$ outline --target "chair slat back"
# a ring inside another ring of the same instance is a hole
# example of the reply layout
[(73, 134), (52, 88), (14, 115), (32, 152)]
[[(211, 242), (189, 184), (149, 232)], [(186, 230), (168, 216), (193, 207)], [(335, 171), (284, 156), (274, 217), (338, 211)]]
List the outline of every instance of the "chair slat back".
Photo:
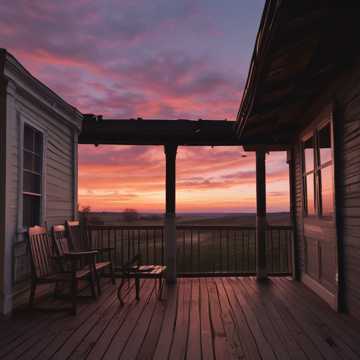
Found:
[(52, 232), (55, 244), (56, 249), (59, 256), (63, 256), (66, 253), (70, 252), (71, 250), (70, 242), (66, 232), (65, 226), (63, 225), (54, 225), (52, 229)]
[(54, 252), (53, 243), (52, 239), (49, 235), (47, 229), (44, 227), (36, 226), (28, 228), (28, 235), (30, 248), (31, 260), (32, 267), (34, 274), (37, 278), (43, 278), (50, 275), (54, 274), (56, 271), (55, 263), (53, 258)]
[(89, 248), (89, 244), (87, 244), (86, 238), (85, 234), (82, 234), (80, 223), (79, 221), (66, 221), (66, 228), (68, 237), (70, 242), (70, 246), (75, 250), (85, 250)]

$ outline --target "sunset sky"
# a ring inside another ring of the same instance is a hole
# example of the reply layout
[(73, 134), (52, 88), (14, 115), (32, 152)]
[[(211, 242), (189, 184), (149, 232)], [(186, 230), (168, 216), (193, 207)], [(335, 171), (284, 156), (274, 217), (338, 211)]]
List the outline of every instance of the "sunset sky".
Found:
[[(170, 119), (184, 118), (193, 119), (235, 119), (240, 102), (264, 2), (263, 0), (200, 0), (108, 0), (104, 1), (86, 0), (69, 1), (13, 0), (10, 5), (6, 2), (0, 2), (0, 47), (5, 47), (34, 75), (82, 112), (101, 114), (106, 117), (121, 118), (135, 117)], [(93, 210), (121, 211), (129, 207), (142, 211), (160, 212), (164, 210), (165, 159), (162, 147), (118, 146), (79, 146), (79, 201), (81, 205), (90, 205)], [(177, 211), (184, 212), (254, 211), (255, 206), (255, 163), (253, 153), (241, 158), (240, 148), (201, 148), (179, 147), (177, 160)], [(267, 160), (268, 211), (288, 210), (288, 172), (285, 153), (272, 153)]]

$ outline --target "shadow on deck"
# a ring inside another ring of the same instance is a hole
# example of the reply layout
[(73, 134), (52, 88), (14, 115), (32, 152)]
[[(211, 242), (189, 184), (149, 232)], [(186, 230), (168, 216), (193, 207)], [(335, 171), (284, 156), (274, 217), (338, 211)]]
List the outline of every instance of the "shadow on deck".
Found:
[(95, 302), (80, 303), (78, 316), (72, 317), (65, 312), (52, 313), (24, 310), (18, 310), (11, 319), (1, 321), (0, 355), (1, 359), (136, 359), (308, 359), (360, 359), (360, 324), (346, 315), (335, 313), (314, 294), (299, 283), (286, 278), (273, 278), (266, 283), (260, 284), (250, 277), (179, 279), (177, 287), (168, 288), (162, 301), (158, 302), (151, 279), (143, 282), (140, 301), (136, 303), (133, 287), (129, 291), (125, 306), (120, 308), (114, 287), (107, 285), (102, 296)]

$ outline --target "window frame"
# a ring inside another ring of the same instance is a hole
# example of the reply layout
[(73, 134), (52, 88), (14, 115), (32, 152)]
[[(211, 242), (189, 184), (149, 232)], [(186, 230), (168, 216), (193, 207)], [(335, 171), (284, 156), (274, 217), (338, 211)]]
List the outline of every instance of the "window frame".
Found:
[[(315, 137), (313, 131), (305, 133), (307, 134), (302, 138), (301, 143), (302, 165), (302, 171), (303, 193), (303, 207), (304, 215), (309, 217), (316, 216), (317, 212), (316, 186), (316, 161), (315, 154), (316, 142)], [(307, 176), (313, 174), (313, 189), (314, 205), (314, 214), (308, 215), (308, 203), (307, 180)], [(305, 143), (312, 138), (313, 140), (313, 169), (309, 171), (306, 171), (305, 147)]]
[(24, 132), (25, 126), (31, 127), (42, 135), (42, 144), (41, 167), (41, 172), (42, 174), (40, 184), (41, 189), (40, 212), (40, 217), (39, 221), (42, 226), (45, 222), (46, 218), (46, 180), (47, 158), (47, 151), (48, 133), (30, 114), (17, 111), (17, 116), (16, 116), (19, 129), (18, 146), (18, 200), (17, 233), (20, 234), (26, 233), (27, 229), (24, 225), (23, 220), (24, 194), (23, 187), (24, 154)]
[[(328, 109), (325, 113), (325, 120), (323, 116), (320, 121), (318, 121), (312, 125), (310, 130), (307, 131), (301, 138), (301, 148), (302, 170), (302, 177), (303, 189), (302, 193), (303, 199), (303, 216), (309, 218), (315, 217), (323, 219), (334, 219), (335, 215), (335, 195), (334, 172), (334, 143), (333, 120), (332, 110)], [(324, 215), (323, 212), (322, 189), (322, 169), (332, 166), (331, 179), (333, 191), (332, 192), (332, 198), (333, 210), (332, 215)], [(330, 138), (331, 160), (326, 161), (324, 164), (321, 164), (319, 141), (319, 135), (320, 131), (327, 127), (329, 125), (330, 134)], [(304, 144), (308, 139), (313, 138), (314, 144), (313, 154), (314, 158), (314, 170), (306, 172), (305, 165), (305, 151)], [(307, 188), (307, 176), (311, 173), (313, 173), (314, 179), (314, 201), (315, 213), (308, 215)]]

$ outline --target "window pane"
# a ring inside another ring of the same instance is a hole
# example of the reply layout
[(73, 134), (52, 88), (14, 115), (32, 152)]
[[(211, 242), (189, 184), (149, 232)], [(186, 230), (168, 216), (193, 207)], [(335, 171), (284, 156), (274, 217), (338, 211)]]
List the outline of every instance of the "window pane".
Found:
[(42, 151), (42, 134), (40, 132), (36, 131), (35, 134), (35, 143), (34, 152), (39, 155), (41, 155)]
[(319, 144), (320, 162), (321, 164), (325, 164), (327, 162), (332, 160), (331, 138), (330, 124), (327, 125), (327, 126), (320, 130), (318, 134)]
[(41, 198), (36, 196), (27, 195), (23, 195), (23, 225), (26, 227), (30, 227), (36, 225), (40, 225), (40, 204)]
[(307, 206), (307, 214), (310, 215), (314, 215), (315, 213), (314, 191), (314, 190), (314, 173), (307, 175), (306, 178)]
[(322, 210), (322, 215), (325, 216), (332, 216), (333, 214), (334, 209), (333, 200), (333, 166), (331, 165), (321, 169), (321, 188)]
[(33, 151), (34, 147), (34, 133), (33, 129), (29, 126), (25, 125), (24, 128), (24, 148), (28, 150)]
[(27, 152), (29, 151), (24, 150), (24, 154), (23, 163), (24, 169), (31, 170), (33, 170), (33, 157), (32, 153)]
[(304, 142), (304, 156), (305, 168), (305, 172), (308, 172), (314, 170), (314, 141), (312, 136), (311, 138)]
[(23, 191), (25, 192), (29, 192), (37, 194), (40, 194), (41, 184), (41, 177), (38, 175), (25, 171), (24, 170), (23, 185)]
[(40, 157), (34, 156), (34, 168), (33, 170), (38, 173), (41, 174), (42, 172), (42, 161)]

